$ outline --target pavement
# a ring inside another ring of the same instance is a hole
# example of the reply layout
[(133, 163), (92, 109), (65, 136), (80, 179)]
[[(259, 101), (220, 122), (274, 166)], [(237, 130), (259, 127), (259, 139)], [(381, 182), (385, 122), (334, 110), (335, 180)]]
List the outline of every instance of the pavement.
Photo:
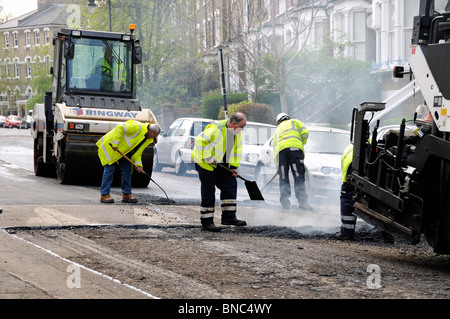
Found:
[[(55, 213), (56, 209), (49, 207), (34, 207), (28, 206), (24, 209), (11, 206), (5, 206), (0, 217), (0, 240), (1, 244), (0, 249), (0, 299), (140, 299), (155, 298), (143, 291), (62, 257), (55, 253), (16, 235), (15, 229), (39, 227), (43, 224), (37, 220), (41, 218), (23, 218), (33, 212), (49, 222), (46, 227), (55, 227), (67, 225), (79, 225), (86, 222), (81, 219), (71, 218), (63, 206), (58, 208), (59, 216)], [(95, 214), (94, 206), (85, 207), (87, 214)], [(47, 212), (53, 212), (52, 216)], [(59, 223), (57, 218), (61, 218)]]

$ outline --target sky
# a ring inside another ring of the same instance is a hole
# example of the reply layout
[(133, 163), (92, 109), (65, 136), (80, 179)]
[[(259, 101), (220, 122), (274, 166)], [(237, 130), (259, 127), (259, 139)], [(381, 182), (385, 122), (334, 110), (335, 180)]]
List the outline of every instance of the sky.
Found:
[(10, 13), (15, 17), (19, 16), (26, 13), (30, 12), (36, 9), (37, 7), (37, 0), (0, 0), (0, 6), (1, 4), (4, 8), (3, 14), (4, 13)]

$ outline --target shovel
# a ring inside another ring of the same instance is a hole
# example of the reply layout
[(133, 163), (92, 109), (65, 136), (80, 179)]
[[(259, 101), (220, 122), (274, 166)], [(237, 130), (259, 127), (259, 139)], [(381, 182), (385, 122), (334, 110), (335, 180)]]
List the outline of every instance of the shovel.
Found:
[[(153, 180), (149, 174), (144, 171), (142, 171), (150, 180), (162, 190), (166, 197), (169, 202), (175, 202), (171, 200), (170, 200), (168, 196), (164, 190)], [(127, 156), (120, 151), (121, 150), (116, 149), (116, 151), (120, 154), (127, 160), (137, 169), (138, 167), (134, 162), (130, 160)], [(110, 146), (113, 147), (111, 143), (110, 142)]]
[[(261, 200), (265, 201), (255, 181), (249, 181), (239, 175), (237, 177), (243, 180), (251, 200)], [(232, 173), (234, 172), (230, 169), (224, 166), (225, 165), (217, 164), (222, 168), (223, 168), (228, 171)]]
[(276, 172), (264, 186), (261, 190), (261, 192), (273, 181), (278, 174), (278, 172)]

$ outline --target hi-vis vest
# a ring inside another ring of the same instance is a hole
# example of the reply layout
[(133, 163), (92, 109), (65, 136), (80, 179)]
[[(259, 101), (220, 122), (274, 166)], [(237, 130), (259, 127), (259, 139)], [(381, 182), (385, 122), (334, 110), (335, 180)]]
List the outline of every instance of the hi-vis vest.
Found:
[(144, 150), (149, 144), (153, 142), (153, 139), (148, 139), (145, 135), (148, 130), (148, 124), (139, 122), (134, 120), (129, 120), (122, 124), (118, 125), (100, 139), (98, 140), (96, 144), (98, 148), (98, 155), (103, 166), (112, 164), (119, 160), (122, 156), (119, 152), (115, 151), (111, 148), (110, 143), (115, 147), (116, 147), (125, 155), (132, 150), (144, 139), (147, 139), (132, 156), (131, 159), (136, 165), (141, 167), (143, 166), (141, 157)]
[[(227, 134), (226, 120), (215, 122), (208, 125), (203, 132), (198, 135), (195, 139), (194, 148), (191, 156), (195, 163), (199, 164), (203, 168), (210, 171), (214, 170), (215, 166), (207, 163), (214, 159), (218, 163), (228, 163), (230, 166), (239, 167), (242, 155), (243, 144), (242, 143), (241, 132), (235, 135), (229, 133)], [(226, 154), (226, 159), (224, 158), (226, 150), (227, 140), (227, 136), (230, 138), (234, 138), (233, 148), (232, 149), (231, 154)]]
[[(102, 73), (102, 81), (107, 81), (110, 85), (120, 80), (124, 84), (126, 84), (127, 78), (127, 74), (126, 69), (123, 63), (118, 62), (113, 59), (109, 63), (106, 58), (101, 58), (96, 62), (95, 67), (96, 70), (100, 70)], [(111, 88), (101, 88), (104, 89), (113, 89)]]
[(347, 176), (348, 170), (351, 164), (352, 164), (353, 156), (353, 144), (347, 146), (343, 153), (341, 161), (342, 176), (342, 180), (344, 183), (347, 182)]
[(306, 144), (309, 134), (309, 132), (303, 123), (300, 120), (293, 119), (289, 120), (286, 120), (280, 123), (277, 127), (274, 135), (273, 142), (273, 153), (275, 164), (276, 166), (278, 162), (278, 155), (281, 150), (288, 148), (297, 148), (301, 150), (304, 155), (304, 144)]

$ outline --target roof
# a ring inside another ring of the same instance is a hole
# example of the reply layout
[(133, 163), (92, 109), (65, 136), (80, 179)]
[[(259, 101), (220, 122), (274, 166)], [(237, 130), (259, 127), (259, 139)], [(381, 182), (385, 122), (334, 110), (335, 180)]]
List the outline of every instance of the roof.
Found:
[(0, 24), (0, 29), (9, 29), (27, 27), (50, 26), (62, 26), (66, 25), (66, 21), (69, 14), (66, 10), (67, 6), (66, 4), (54, 4), (46, 9), (40, 12), (37, 9), (21, 16), (17, 17), (2, 24)]
[(5, 22), (6, 23), (0, 24), (0, 29), (8, 29), (17, 28), (23, 20), (27, 18), (32, 15), (37, 13), (37, 10), (35, 10), (30, 12), (12, 19)]

